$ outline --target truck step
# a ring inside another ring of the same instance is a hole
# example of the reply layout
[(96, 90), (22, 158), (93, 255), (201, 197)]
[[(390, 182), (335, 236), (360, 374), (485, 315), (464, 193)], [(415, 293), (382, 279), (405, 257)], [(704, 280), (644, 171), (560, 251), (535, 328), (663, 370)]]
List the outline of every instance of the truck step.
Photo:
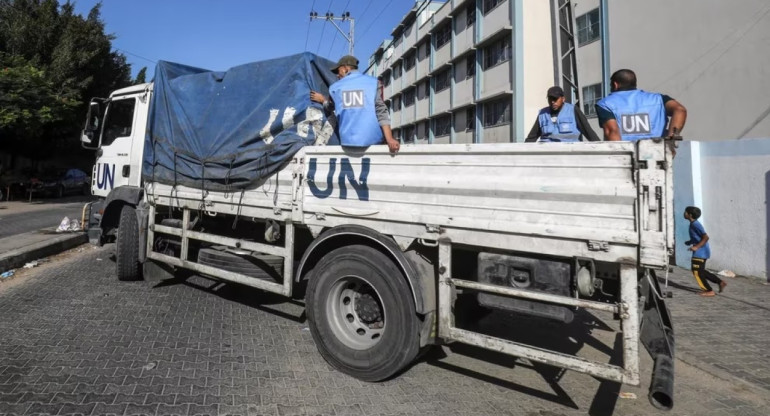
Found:
[(197, 263), (241, 274), (258, 279), (282, 282), (283, 266), (283, 257), (264, 254), (236, 254), (217, 247), (215, 248), (204, 248), (199, 250)]

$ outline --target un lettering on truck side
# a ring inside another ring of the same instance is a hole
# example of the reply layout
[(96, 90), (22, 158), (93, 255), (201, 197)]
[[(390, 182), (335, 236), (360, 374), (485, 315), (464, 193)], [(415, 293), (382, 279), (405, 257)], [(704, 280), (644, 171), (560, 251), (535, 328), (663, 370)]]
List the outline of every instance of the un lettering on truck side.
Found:
[(97, 188), (104, 190), (111, 190), (114, 186), (115, 171), (116, 169), (114, 164), (98, 163), (97, 166), (97, 173), (96, 177), (97, 181)]
[(348, 158), (340, 158), (340, 170), (337, 175), (337, 158), (332, 158), (328, 159), (328, 171), (326, 175), (326, 179), (323, 190), (319, 187), (315, 177), (318, 170), (318, 158), (310, 158), (307, 178), (309, 189), (314, 196), (322, 199), (331, 196), (334, 192), (334, 180), (336, 175), (339, 189), (338, 199), (347, 199), (348, 195), (346, 182), (348, 182), (355, 192), (358, 200), (363, 201), (369, 201), (369, 189), (367, 184), (367, 180), (370, 170), (370, 158), (365, 158), (361, 159), (360, 173), (357, 179), (353, 166)]

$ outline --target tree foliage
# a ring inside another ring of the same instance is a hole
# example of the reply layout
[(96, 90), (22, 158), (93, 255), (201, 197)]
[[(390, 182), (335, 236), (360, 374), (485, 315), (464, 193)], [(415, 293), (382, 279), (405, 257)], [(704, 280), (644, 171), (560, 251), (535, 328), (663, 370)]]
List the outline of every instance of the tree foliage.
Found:
[(138, 71), (135, 81), (134, 79), (134, 84), (142, 84), (147, 82), (146, 77), (147, 67), (142, 67), (139, 72)]
[(101, 2), (93, 7), (86, 17), (75, 14), (73, 3), (69, 0), (62, 4), (55, 0), (0, 0), (0, 146), (11, 152), (28, 153), (31, 147), (38, 158), (45, 158), (44, 151), (55, 152), (57, 147), (75, 146), (89, 98), (99, 96), (107, 96), (111, 90), (131, 85), (130, 66), (123, 55), (112, 50), (113, 35), (105, 33), (104, 23), (101, 19)]

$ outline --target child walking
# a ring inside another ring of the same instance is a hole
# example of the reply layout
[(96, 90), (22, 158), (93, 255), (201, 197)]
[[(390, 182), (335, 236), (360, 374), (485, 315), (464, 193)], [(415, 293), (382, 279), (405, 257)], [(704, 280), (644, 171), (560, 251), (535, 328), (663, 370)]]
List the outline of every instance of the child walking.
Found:
[(702, 290), (700, 296), (711, 297), (716, 295), (708, 282), (710, 281), (718, 285), (718, 289), (721, 294), (727, 283), (706, 269), (706, 262), (710, 257), (711, 252), (709, 242), (709, 237), (701, 223), (697, 220), (701, 217), (701, 211), (698, 207), (688, 206), (684, 212), (684, 218), (690, 222), (689, 232), (690, 240), (686, 241), (685, 245), (690, 246), (689, 250), (693, 252), (692, 256), (691, 267), (692, 271), (697, 283)]

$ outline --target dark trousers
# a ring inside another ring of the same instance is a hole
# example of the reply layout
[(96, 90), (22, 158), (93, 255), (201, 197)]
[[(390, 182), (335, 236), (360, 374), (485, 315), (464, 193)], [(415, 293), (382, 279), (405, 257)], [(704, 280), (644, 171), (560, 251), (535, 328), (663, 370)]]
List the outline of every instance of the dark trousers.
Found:
[(708, 282), (710, 281), (718, 285), (722, 282), (717, 276), (710, 272), (706, 270), (706, 259), (699, 258), (693, 257), (691, 263), (691, 269), (697, 283), (702, 290), (707, 291), (712, 291), (712, 289)]

